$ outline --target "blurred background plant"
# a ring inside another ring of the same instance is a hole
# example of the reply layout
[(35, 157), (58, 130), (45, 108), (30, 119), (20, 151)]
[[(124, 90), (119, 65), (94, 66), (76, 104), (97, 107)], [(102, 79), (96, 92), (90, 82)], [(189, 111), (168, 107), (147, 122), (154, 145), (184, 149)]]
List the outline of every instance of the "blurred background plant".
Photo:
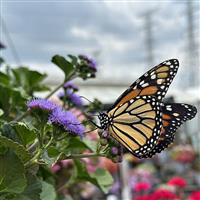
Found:
[[(77, 94), (78, 90), (77, 86), (73, 84), (72, 79), (79, 78), (86, 80), (90, 78), (94, 78), (97, 70), (96, 62), (86, 56), (75, 56), (69, 55), (67, 59), (61, 56), (57, 55), (52, 58), (52, 62), (64, 72), (65, 76), (64, 81), (53, 90), (49, 92), (45, 98), (38, 98), (36, 92), (50, 91), (48, 87), (43, 82), (47, 75), (29, 69), (26, 67), (11, 68), (9, 64), (3, 63), (0, 74), (0, 109), (1, 113), (0, 120), (0, 176), (1, 181), (0, 185), (1, 199), (60, 199), (72, 198), (73, 199), (80, 199), (86, 188), (84, 182), (97, 187), (102, 191), (101, 195), (107, 192), (112, 185), (113, 179), (109, 171), (99, 164), (99, 157), (111, 157), (112, 151), (112, 146), (107, 141), (102, 145), (97, 133), (89, 131), (94, 127), (89, 123), (88, 118), (92, 121), (93, 115), (89, 116), (89, 112), (95, 112), (101, 107), (101, 103), (97, 100), (88, 104), (84, 104), (83, 99)], [(64, 92), (56, 97), (55, 93), (62, 88)], [(116, 148), (114, 154), (118, 154)]]

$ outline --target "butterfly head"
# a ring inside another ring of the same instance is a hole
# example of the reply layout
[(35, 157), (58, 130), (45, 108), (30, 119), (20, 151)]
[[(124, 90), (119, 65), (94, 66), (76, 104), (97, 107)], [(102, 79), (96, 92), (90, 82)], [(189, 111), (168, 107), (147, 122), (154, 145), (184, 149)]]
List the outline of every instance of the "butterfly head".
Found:
[(99, 113), (98, 117), (100, 121), (101, 127), (101, 129), (105, 130), (108, 126), (110, 120), (108, 116), (104, 111), (103, 113)]

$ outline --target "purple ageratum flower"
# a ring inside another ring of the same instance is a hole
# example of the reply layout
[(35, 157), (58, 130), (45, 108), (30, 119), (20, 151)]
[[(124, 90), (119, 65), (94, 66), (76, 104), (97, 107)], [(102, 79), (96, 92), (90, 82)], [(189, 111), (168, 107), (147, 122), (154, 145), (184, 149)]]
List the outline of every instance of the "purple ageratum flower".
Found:
[(79, 58), (80, 59), (86, 62), (89, 67), (96, 71), (97, 71), (97, 65), (96, 61), (91, 58), (87, 57), (89, 56), (84, 55), (80, 55), (78, 56)]
[(39, 109), (49, 112), (53, 111), (56, 107), (57, 109), (57, 105), (54, 103), (48, 100), (44, 99), (33, 99), (27, 102), (27, 107), (28, 105), (29, 110), (38, 109)]
[(65, 111), (60, 108), (57, 108), (53, 110), (53, 111), (49, 116), (49, 121), (53, 124), (55, 124), (63, 128), (63, 129), (72, 133), (81, 136), (79, 137), (83, 137), (83, 136), (85, 129), (84, 127), (78, 119), (69, 111)]
[(71, 81), (69, 81), (65, 83), (63, 87), (66, 89), (69, 88), (74, 90), (78, 90), (78, 87)]
[[(81, 97), (72, 91), (70, 90), (66, 90), (66, 95), (72, 103), (78, 106), (79, 106), (83, 105), (83, 101), (82, 101)], [(59, 93), (58, 96), (60, 99), (64, 98), (65, 94), (63, 91)]]

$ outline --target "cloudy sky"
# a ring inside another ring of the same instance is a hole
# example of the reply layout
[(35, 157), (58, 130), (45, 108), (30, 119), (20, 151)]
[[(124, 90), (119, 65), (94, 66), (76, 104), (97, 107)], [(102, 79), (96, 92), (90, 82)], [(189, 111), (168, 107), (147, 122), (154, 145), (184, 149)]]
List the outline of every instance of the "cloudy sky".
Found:
[[(21, 1), (1, 0), (1, 16), (7, 28), (1, 26), (1, 40), (8, 48), (2, 51), (1, 55), (5, 58), (8, 63), (26, 65), (50, 73), (50, 77), (55, 80), (55, 75), (59, 78), (61, 73), (50, 62), (52, 56), (56, 54), (66, 55), (69, 54), (80, 54), (95, 55), (99, 64), (99, 74), (97, 80), (102, 81), (102, 79), (130, 83), (150, 68), (147, 58), (148, 53), (146, 44), (147, 36), (145, 13), (152, 12), (152, 26), (154, 65), (158, 64), (163, 61), (170, 58), (178, 58), (181, 64), (181, 68), (177, 80), (181, 80), (180, 77), (187, 77), (188, 66), (187, 65), (188, 33), (187, 12), (187, 1), (172, 0), (168, 1), (114, 1), (85, 1), (58, 1), (39, 1), (35, 0), (29, 1)], [(195, 41), (199, 41), (199, 1), (193, 1), (194, 14)], [(19, 59), (18, 61), (15, 57), (8, 36), (8, 32), (13, 42)]]

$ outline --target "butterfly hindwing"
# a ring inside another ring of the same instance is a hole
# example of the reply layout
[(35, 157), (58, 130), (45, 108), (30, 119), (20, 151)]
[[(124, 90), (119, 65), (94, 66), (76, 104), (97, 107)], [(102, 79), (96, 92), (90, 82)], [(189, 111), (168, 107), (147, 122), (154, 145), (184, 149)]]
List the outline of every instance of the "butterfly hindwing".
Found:
[(146, 158), (151, 157), (157, 153), (159, 153), (166, 148), (173, 142), (175, 135), (176, 130), (180, 127), (182, 123), (195, 117), (197, 111), (196, 107), (193, 106), (188, 104), (172, 103), (170, 104), (164, 104), (162, 107), (162, 129), (161, 133), (160, 138), (158, 141), (158, 142), (152, 150), (146, 154), (142, 156), (142, 158)]
[(151, 95), (156, 97), (158, 101), (161, 101), (165, 95), (168, 89), (168, 88), (176, 74), (178, 70), (179, 64), (179, 63), (177, 59), (172, 59), (165, 61), (156, 66), (147, 72), (136, 81), (120, 96), (109, 110), (113, 109), (113, 108), (121, 105), (137, 96), (144, 96)]
[(193, 106), (188, 104), (172, 103), (170, 104), (164, 104), (164, 106), (162, 108), (162, 120), (163, 126), (167, 134), (174, 134), (175, 131), (176, 133), (177, 128), (181, 126), (182, 123), (195, 117), (197, 111), (196, 107)]
[(135, 156), (139, 157), (151, 150), (156, 144), (159, 137), (162, 124), (161, 113), (161, 107), (160, 102), (156, 101), (156, 98), (152, 96), (138, 96), (125, 103), (118, 107), (114, 108), (108, 113), (108, 117), (113, 121), (108, 127), (112, 137), (114, 138), (129, 150)]

